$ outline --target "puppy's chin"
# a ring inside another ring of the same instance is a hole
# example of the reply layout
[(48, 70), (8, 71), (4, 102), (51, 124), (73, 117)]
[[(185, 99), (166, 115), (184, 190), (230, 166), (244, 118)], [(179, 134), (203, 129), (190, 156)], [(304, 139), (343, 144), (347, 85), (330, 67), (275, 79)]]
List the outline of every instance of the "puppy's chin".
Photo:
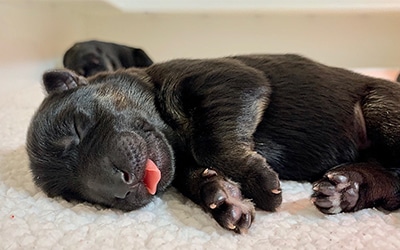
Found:
[(95, 205), (99, 205), (104, 208), (108, 208), (115, 209), (127, 212), (127, 211), (131, 211), (139, 209), (147, 205), (153, 200), (154, 196), (149, 193), (144, 184), (142, 184), (133, 189), (127, 194), (125, 198), (121, 199), (119, 198), (115, 198), (108, 200), (94, 200), (91, 198), (86, 198), (81, 201), (86, 201)]

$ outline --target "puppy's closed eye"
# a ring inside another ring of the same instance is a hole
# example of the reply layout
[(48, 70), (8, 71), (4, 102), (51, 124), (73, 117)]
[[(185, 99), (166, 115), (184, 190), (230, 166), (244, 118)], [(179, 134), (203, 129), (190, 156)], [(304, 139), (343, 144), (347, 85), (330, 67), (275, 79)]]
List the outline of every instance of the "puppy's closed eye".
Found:
[(76, 117), (75, 116), (73, 125), (74, 133), (76, 134), (80, 142), (83, 139), (86, 134), (88, 130), (87, 126), (85, 126), (84, 122), (80, 119), (78, 118), (80, 117)]
[(79, 111), (81, 112), (74, 114), (73, 119), (73, 128), (71, 128), (72, 132), (78, 137), (80, 142), (85, 138), (89, 131), (94, 125), (94, 121), (93, 123), (94, 118), (83, 111)]
[(76, 114), (72, 120), (65, 126), (66, 130), (63, 134), (65, 135), (60, 138), (54, 142), (62, 152), (62, 156), (68, 155), (74, 148), (80, 144), (87, 134), (91, 126), (90, 120), (83, 114)]

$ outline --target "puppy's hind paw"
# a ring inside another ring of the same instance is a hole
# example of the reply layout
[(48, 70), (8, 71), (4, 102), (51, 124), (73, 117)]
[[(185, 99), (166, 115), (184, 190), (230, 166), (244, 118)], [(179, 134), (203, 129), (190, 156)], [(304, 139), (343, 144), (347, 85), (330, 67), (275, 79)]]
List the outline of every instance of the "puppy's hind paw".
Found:
[[(342, 212), (348, 212), (353, 211), (359, 198), (359, 181), (355, 181), (359, 178), (350, 178), (350, 175), (344, 172), (331, 172), (326, 174), (324, 178), (314, 183), (313, 188), (314, 193), (311, 198), (311, 200), (318, 209), (322, 212), (328, 214), (334, 214)], [(355, 175), (354, 173), (351, 174)]]

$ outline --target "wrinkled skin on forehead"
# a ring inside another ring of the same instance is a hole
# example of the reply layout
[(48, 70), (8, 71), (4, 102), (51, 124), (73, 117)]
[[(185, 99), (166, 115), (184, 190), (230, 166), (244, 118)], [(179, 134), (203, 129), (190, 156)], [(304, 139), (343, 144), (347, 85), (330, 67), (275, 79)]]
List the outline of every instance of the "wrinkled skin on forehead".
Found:
[[(35, 182), (47, 192), (49, 196), (62, 196), (67, 199), (88, 201), (125, 210), (136, 209), (148, 203), (154, 197), (148, 193), (143, 182), (146, 162), (149, 158), (158, 166), (162, 174), (162, 178), (158, 186), (158, 191), (162, 192), (171, 182), (174, 172), (173, 155), (164, 135), (166, 131), (158, 131), (165, 126), (155, 111), (147, 102), (153, 102), (151, 88), (137, 78), (127, 75), (121, 75), (116, 78), (105, 76), (104, 79), (91, 80), (89, 85), (78, 86), (57, 94), (57, 89), (49, 89), (50, 94), (43, 102), (32, 121), (28, 134), (28, 141), (27, 146), (30, 156)], [(149, 106), (145, 109), (137, 107), (138, 105)], [(134, 87), (136, 92), (128, 91)], [(77, 85), (82, 84), (77, 80)]]

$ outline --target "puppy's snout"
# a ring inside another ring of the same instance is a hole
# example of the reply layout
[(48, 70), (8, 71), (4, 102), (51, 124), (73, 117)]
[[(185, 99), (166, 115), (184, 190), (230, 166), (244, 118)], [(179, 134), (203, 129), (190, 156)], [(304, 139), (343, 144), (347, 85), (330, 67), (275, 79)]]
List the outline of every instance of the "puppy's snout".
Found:
[(147, 156), (147, 147), (146, 143), (143, 138), (138, 135), (134, 133), (125, 133), (120, 135), (117, 141), (116, 150), (118, 151), (117, 155), (119, 155), (120, 161), (116, 164), (121, 168), (119, 168), (122, 172), (122, 178), (127, 182), (131, 181), (132, 173), (135, 174), (136, 170), (144, 167)]
[(110, 153), (110, 160), (113, 165), (114, 173), (112, 176), (111, 194), (115, 197), (123, 199), (134, 189), (137, 187), (143, 178), (144, 174), (144, 168), (147, 157), (147, 146), (143, 138), (134, 133), (122, 133), (116, 137), (114, 146)]

